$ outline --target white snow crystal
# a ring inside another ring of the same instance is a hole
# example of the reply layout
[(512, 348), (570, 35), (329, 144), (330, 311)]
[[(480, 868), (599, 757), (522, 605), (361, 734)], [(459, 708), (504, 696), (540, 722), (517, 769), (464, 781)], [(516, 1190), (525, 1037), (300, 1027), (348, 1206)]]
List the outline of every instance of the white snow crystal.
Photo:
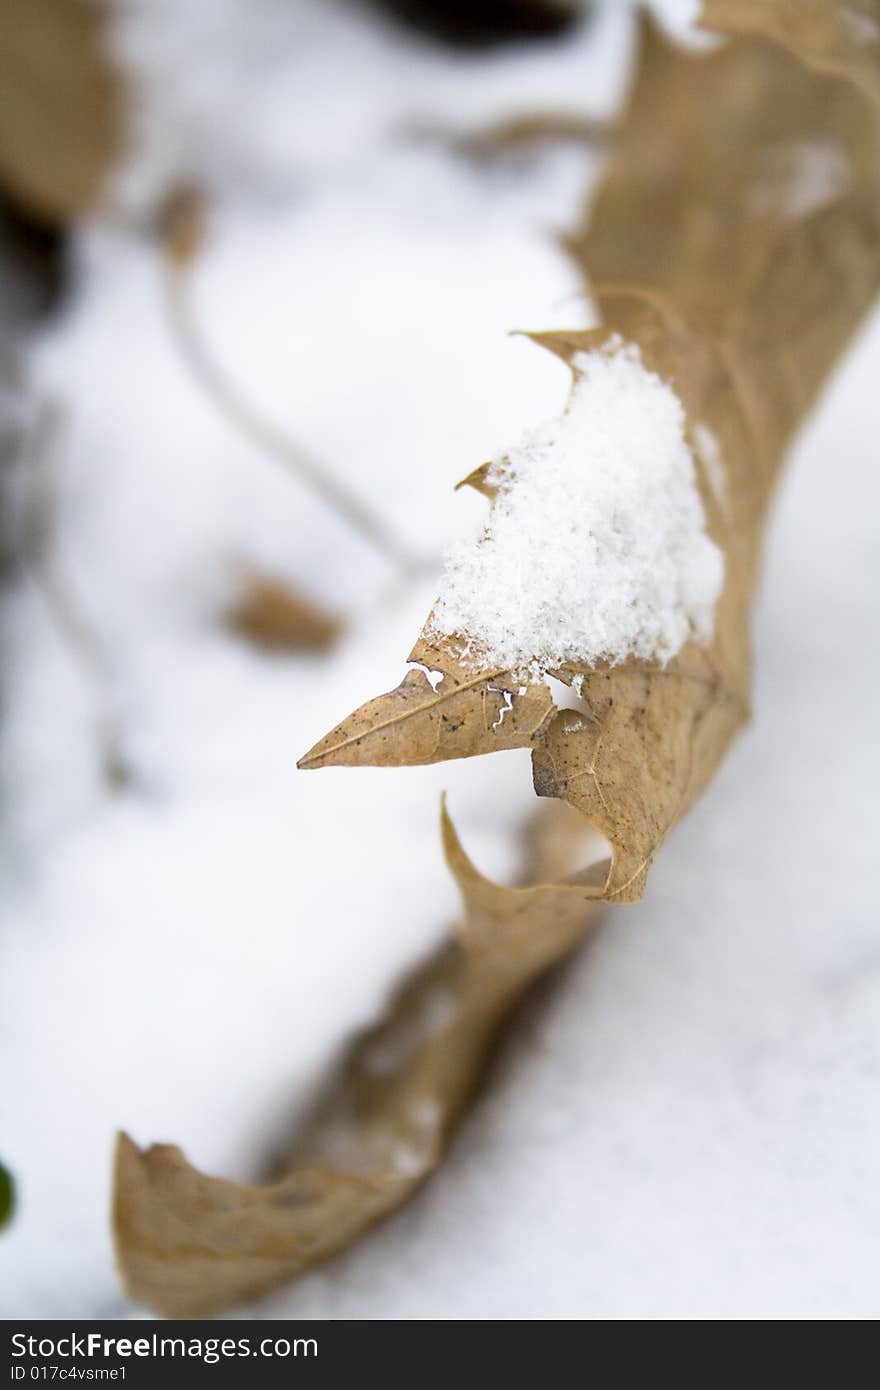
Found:
[(459, 542), (450, 552), (431, 625), (440, 635), (463, 635), (480, 666), (541, 675), (567, 661), (619, 661), (630, 656), (667, 662), (691, 636), (704, 644), (712, 638), (715, 606), (723, 580), (723, 555), (707, 534), (692, 454), (685, 439), (685, 412), (673, 389), (642, 365), (638, 348), (615, 338), (607, 348), (575, 356), (576, 381), (562, 417), (532, 430), (516, 448), (494, 461), (489, 475), (499, 490), (488, 522), (478, 541)]
[(715, 433), (703, 422), (697, 422), (692, 429), (692, 438), (699, 458), (704, 467), (705, 474), (715, 500), (722, 507), (726, 506), (726, 471), (720, 445)]

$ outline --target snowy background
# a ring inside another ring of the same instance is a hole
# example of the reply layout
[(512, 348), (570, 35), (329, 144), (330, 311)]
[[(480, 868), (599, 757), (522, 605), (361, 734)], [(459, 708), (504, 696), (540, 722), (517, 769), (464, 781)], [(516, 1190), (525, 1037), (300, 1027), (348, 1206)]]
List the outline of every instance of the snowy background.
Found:
[[(375, 1016), (397, 975), (441, 938), (458, 905), (438, 844), (440, 790), (479, 868), (509, 881), (532, 800), (527, 753), (425, 769), (296, 772), (295, 759), (363, 699), (393, 686), (435, 591), (442, 547), (471, 528), (484, 503), (453, 483), (564, 401), (567, 372), (509, 329), (585, 323), (576, 277), (552, 237), (576, 217), (598, 152), (570, 140), (476, 159), (454, 138), (542, 108), (601, 121), (623, 90), (632, 36), (627, 6), (607, 4), (563, 36), (464, 55), (338, 0), (115, 0), (110, 44), (138, 90), (130, 146), (104, 216), (75, 231), (71, 292), (62, 310), (17, 339), (30, 385), (13, 409), (25, 437), (49, 407), (53, 424), (39, 457), (53, 496), (50, 572), (88, 632), (88, 660), (28, 573), (3, 588), (2, 912), (0, 1157), (17, 1179), (18, 1210), (0, 1240), (0, 1313), (8, 1317), (131, 1316), (113, 1269), (107, 1221), (112, 1133), (177, 1142), (203, 1170), (251, 1178), (349, 1031)], [(880, 317), (865, 329), (795, 450), (771, 528), (756, 633), (755, 717), (705, 797), (657, 858), (644, 904), (610, 915), (588, 946), (536, 993), (439, 1174), (408, 1208), (362, 1244), (245, 1315), (390, 1318), (872, 1318), (880, 1314), (880, 945), (875, 839), (878, 520)], [(212, 195), (208, 240), (191, 276), (190, 311), (224, 371), (267, 419), (315, 452), (424, 557), (424, 578), (408, 584), (232, 425), (194, 380), (171, 331), (152, 213), (177, 182), (194, 176)], [(346, 637), (327, 655), (264, 655), (229, 633), (221, 615), (253, 569), (278, 575), (347, 619)], [(130, 776), (123, 788), (108, 787), (100, 750), (111, 727)]]

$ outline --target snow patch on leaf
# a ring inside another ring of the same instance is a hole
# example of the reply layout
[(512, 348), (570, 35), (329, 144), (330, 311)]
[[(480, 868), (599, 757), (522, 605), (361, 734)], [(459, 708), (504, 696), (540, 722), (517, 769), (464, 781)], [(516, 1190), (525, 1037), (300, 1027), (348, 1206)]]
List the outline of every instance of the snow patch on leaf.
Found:
[(672, 388), (643, 366), (638, 347), (615, 338), (605, 349), (579, 353), (574, 357), (575, 382), (563, 415), (532, 430), (515, 449), (493, 461), (490, 475), (499, 490), (488, 522), (478, 539), (460, 543), (450, 552), (430, 627), (441, 636), (459, 635), (470, 644), (470, 655), (481, 667), (527, 672), (534, 678), (567, 663), (619, 662), (630, 656), (667, 663), (691, 637), (705, 644), (711, 640), (724, 566), (722, 553), (707, 534), (692, 453), (686, 441), (684, 408)]
[(762, 177), (752, 191), (751, 200), (752, 210), (758, 215), (801, 218), (831, 203), (847, 189), (850, 176), (849, 163), (846, 152), (834, 138), (786, 142), (771, 147), (764, 153)]

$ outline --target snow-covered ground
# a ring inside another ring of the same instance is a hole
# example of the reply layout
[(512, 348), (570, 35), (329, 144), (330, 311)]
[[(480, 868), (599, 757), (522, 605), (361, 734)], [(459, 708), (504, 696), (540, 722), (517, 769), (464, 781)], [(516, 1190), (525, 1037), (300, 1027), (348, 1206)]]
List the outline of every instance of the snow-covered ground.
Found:
[[(472, 528), (483, 502), (453, 482), (564, 402), (568, 373), (509, 329), (583, 322), (574, 274), (548, 233), (570, 222), (594, 165), (591, 156), (565, 145), (533, 160), (477, 164), (417, 131), (473, 128), (547, 102), (594, 116), (609, 108), (625, 68), (628, 28), (620, 5), (562, 41), (465, 64), (439, 48), (383, 34), (329, 0), (211, 0), (153, 6), (118, 0), (121, 50), (145, 56), (142, 137), (117, 183), (127, 217), (79, 232), (74, 300), (28, 355), (34, 393), (61, 411), (50, 463), (59, 498), (53, 568), (97, 639), (103, 679), (82, 668), (31, 583), (4, 600), (3, 837), (0, 1154), (18, 1181), (19, 1209), (0, 1241), (0, 1309), (6, 1317), (127, 1313), (112, 1266), (107, 1217), (112, 1132), (177, 1142), (206, 1171), (250, 1177), (348, 1031), (375, 1015), (397, 974), (439, 939), (458, 907), (436, 833), (441, 788), (476, 863), (499, 878), (516, 872), (517, 834), (533, 802), (525, 753), (425, 769), (296, 772), (295, 759), (361, 700), (393, 685), (436, 590), (442, 546)], [(439, 1175), (405, 1211), (359, 1247), (262, 1304), (258, 1317), (869, 1318), (880, 1312), (876, 1273), (880, 1228), (880, 950), (874, 843), (876, 623), (878, 318), (862, 336), (794, 453), (771, 532), (756, 631), (755, 718), (708, 793), (658, 857), (644, 904), (612, 915), (576, 961), (539, 992)], [(264, 415), (317, 453), (427, 560), (424, 578), (408, 585), (228, 422), (192, 379), (170, 332), (158, 253), (138, 222), (178, 175), (205, 173), (216, 207), (192, 284), (192, 312), (219, 362)], [(246, 567), (270, 569), (348, 618), (348, 634), (330, 655), (261, 656), (222, 629), (219, 618)], [(133, 778), (114, 793), (102, 784), (95, 730), (112, 716)], [(296, 19), (309, 37), (297, 64), (277, 35)]]

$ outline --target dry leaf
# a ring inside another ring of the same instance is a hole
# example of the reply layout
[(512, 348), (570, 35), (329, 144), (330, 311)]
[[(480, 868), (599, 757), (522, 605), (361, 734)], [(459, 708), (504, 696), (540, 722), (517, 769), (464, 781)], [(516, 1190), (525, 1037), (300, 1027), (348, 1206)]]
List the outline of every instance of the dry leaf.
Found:
[[(711, 536), (724, 551), (726, 570), (711, 647), (688, 644), (667, 666), (637, 661), (602, 669), (574, 663), (557, 675), (583, 678), (581, 709), (555, 711), (550, 693), (540, 684), (522, 687), (501, 672), (473, 672), (462, 645), (421, 636), (410, 658), (419, 665), (396, 690), (364, 706), (318, 744), (303, 765), (422, 762), (532, 745), (536, 790), (576, 806), (610, 841), (613, 862), (561, 881), (521, 889), (502, 889), (478, 875), (444, 814), (445, 853), (465, 899), (465, 915), (452, 943), (405, 984), (381, 1026), (359, 1039), (287, 1168), (265, 1186), (251, 1187), (204, 1177), (169, 1145), (143, 1151), (121, 1137), (116, 1172), (115, 1225), (119, 1262), (131, 1294), (166, 1315), (193, 1316), (256, 1295), (344, 1247), (403, 1201), (437, 1163), (451, 1124), (468, 1098), (499, 1023), (530, 980), (573, 948), (607, 897), (621, 902), (639, 896), (651, 857), (668, 830), (707, 782), (746, 714), (749, 682), (748, 628), (763, 522), (785, 447), (880, 284), (880, 145), (874, 113), (859, 87), (803, 67), (779, 47), (744, 37), (708, 54), (679, 52), (644, 25), (640, 65), (618, 146), (589, 223), (569, 240), (570, 251), (604, 288), (597, 296), (604, 326), (589, 333), (533, 335), (565, 360), (618, 334), (639, 346), (645, 364), (673, 385), (683, 401), (698, 456), (698, 426), (711, 431), (727, 466), (725, 494), (717, 495), (704, 458), (699, 481)], [(804, 177), (803, 155), (823, 150), (822, 178)], [(786, 36), (795, 51), (805, 49), (797, 8)], [(492, 499), (485, 468), (465, 480)]]
[(167, 1317), (195, 1317), (261, 1294), (343, 1248), (404, 1201), (427, 1177), (443, 1153), (452, 1124), (474, 1090), (502, 1019), (529, 983), (573, 948), (597, 914), (597, 888), (588, 877), (524, 888), (501, 888), (480, 875), (465, 853), (444, 808), (442, 826), (445, 855), (463, 896), (464, 915), (450, 942), (402, 985), (381, 1024), (356, 1038), (294, 1153), (266, 1185), (250, 1186), (207, 1177), (191, 1167), (177, 1147), (159, 1144), (142, 1151), (124, 1134), (118, 1140), (115, 1182), (114, 1227), (118, 1261), (129, 1295)]
[(231, 630), (257, 646), (272, 650), (324, 650), (333, 645), (342, 633), (344, 624), (338, 616), (320, 607), (313, 601), (296, 592), (288, 583), (270, 576), (256, 575), (248, 579), (226, 614), (226, 621)]
[[(574, 354), (620, 338), (638, 345), (644, 364), (673, 386), (685, 408), (701, 472), (700, 487), (710, 536), (725, 554), (725, 579), (710, 647), (690, 642), (667, 664), (632, 659), (606, 668), (574, 662), (556, 675), (581, 687), (582, 711), (553, 711), (545, 685), (522, 685), (503, 671), (481, 672), (458, 643), (433, 637), (430, 618), (411, 657), (445, 674), (435, 693), (409, 678), (396, 691), (368, 702), (323, 739), (299, 764), (308, 768), (340, 763), (397, 765), (473, 755), (531, 743), (537, 794), (563, 798), (586, 815), (613, 847), (606, 897), (617, 902), (638, 900), (657, 847), (708, 781), (747, 714), (749, 694), (749, 614), (757, 573), (763, 520), (786, 446), (880, 285), (880, 142), (875, 114), (858, 87), (803, 66), (781, 48), (750, 38), (732, 40), (711, 54), (678, 49), (645, 21), (638, 72), (614, 159), (583, 229), (568, 239), (568, 249), (594, 283), (604, 326), (588, 332), (533, 334), (535, 340), (571, 364)], [(708, 432), (725, 463), (725, 499), (721, 503), (697, 444)], [(486, 492), (484, 469), (466, 480)], [(453, 708), (452, 730), (440, 721)]]
[(792, 50), (804, 61), (822, 70), (840, 75), (858, 83), (873, 100), (880, 102), (880, 3), (876, 0), (703, 0), (703, 21), (707, 27), (728, 33), (741, 34), (750, 33), (773, 40)]
[(393, 691), (367, 703), (323, 739), (298, 763), (302, 769), (333, 765), (402, 765), (425, 764), (492, 751), (529, 746), (555, 709), (547, 686), (531, 686), (511, 697), (499, 680), (503, 673), (477, 673), (463, 665), (456, 650), (450, 644), (438, 645), (423, 635), (409, 659), (418, 664)]
[(19, 201), (49, 220), (63, 221), (82, 212), (95, 201), (102, 177), (117, 150), (119, 90), (102, 48), (102, 8), (91, 0), (4, 0), (0, 20), (0, 179)]

